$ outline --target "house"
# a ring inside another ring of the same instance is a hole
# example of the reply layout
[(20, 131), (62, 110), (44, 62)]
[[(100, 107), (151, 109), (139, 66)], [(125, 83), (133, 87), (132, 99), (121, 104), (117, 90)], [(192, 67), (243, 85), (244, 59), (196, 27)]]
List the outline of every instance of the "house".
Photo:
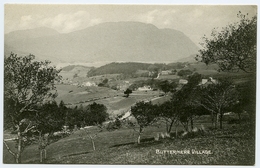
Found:
[(184, 79), (180, 79), (179, 81), (179, 85), (180, 84), (184, 85), (188, 83), (188, 80)]
[(142, 91), (146, 91), (151, 90), (153, 89), (149, 86), (142, 86), (144, 87), (140, 87), (136, 90)]
[(85, 82), (84, 84), (84, 82), (80, 85), (83, 86), (97, 86), (96, 83), (92, 82)]
[(214, 79), (211, 77), (207, 78), (209, 79), (202, 79), (202, 81), (198, 84), (200, 85), (207, 86), (213, 84), (217, 84), (218, 83), (216, 79)]
[(161, 71), (161, 75), (169, 75), (171, 72), (172, 71)]
[(128, 81), (123, 81), (123, 82), (117, 85), (117, 89), (120, 90), (126, 90), (128, 88), (130, 88), (128, 87), (132, 84)]

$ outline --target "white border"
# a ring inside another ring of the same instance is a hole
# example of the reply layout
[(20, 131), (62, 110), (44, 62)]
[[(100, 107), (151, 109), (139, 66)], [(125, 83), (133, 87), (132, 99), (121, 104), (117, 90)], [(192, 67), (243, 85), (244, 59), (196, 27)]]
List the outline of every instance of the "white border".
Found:
[[(2, 127), (3, 119), (3, 66), (4, 44), (4, 4), (10, 3), (27, 4), (123, 4), (121, 5), (128, 4), (135, 4), (164, 5), (223, 5), (259, 5), (260, 0), (229, 0), (227, 3), (227, 0), (211, 0), (210, 2), (206, 0), (198, 0), (194, 1), (190, 0), (184, 0), (180, 1), (174, 0), (152, 0), (148, 1), (142, 0), (83, 0), (85, 1), (79, 0), (36, 0), (38, 1), (32, 0), (2, 0), (0, 8), (1, 13), (0, 18), (0, 22), (2, 25), (0, 28), (1, 45), (0, 46), (1, 56), (0, 67), (0, 104), (1, 120), (0, 133), (3, 133), (3, 125)], [(258, 139), (259, 131), (259, 127), (260, 115), (258, 114), (259, 108), (258, 101), (259, 103), (259, 66), (257, 66), (257, 88), (256, 123), (256, 146), (255, 150), (256, 152), (255, 167), (260, 167), (259, 156), (259, 150), (260, 152), (259, 143), (259, 137)], [(0, 143), (0, 167), (10, 167), (12, 168), (18, 166), (24, 168), (31, 167), (35, 167), (35, 164), (25, 165), (3, 164), (3, 143)], [(80, 167), (111, 167), (111, 168), (116, 166), (114, 165), (70, 165), (72, 164), (66, 165), (54, 165), (37, 165), (37, 167), (69, 167), (73, 166)], [(258, 29), (257, 34), (258, 32), (257, 41), (259, 42), (259, 32), (260, 24), (258, 16)], [(172, 165), (170, 166), (187, 168), (188, 167), (200, 167), (202, 166), (178, 166)], [(126, 165), (123, 167), (135, 167), (137, 166), (131, 165)], [(3, 134), (0, 137), (1, 142), (3, 142)], [(257, 65), (259, 65), (260, 61), (258, 57), (257, 61)], [(257, 49), (259, 49), (259, 44), (257, 42)], [(259, 13), (259, 6), (256, 12)], [(239, 166), (242, 167), (252, 167), (250, 166)], [(162, 165), (157, 167), (167, 167)], [(208, 165), (203, 167), (213, 167)], [(259, 57), (259, 52), (257, 52), (257, 56)], [(224, 166), (227, 167), (235, 167), (233, 166)], [(121, 167), (119, 164), (117, 167)], [(140, 166), (139, 167), (143, 167), (144, 165)], [(151, 167), (147, 165), (146, 167)]]

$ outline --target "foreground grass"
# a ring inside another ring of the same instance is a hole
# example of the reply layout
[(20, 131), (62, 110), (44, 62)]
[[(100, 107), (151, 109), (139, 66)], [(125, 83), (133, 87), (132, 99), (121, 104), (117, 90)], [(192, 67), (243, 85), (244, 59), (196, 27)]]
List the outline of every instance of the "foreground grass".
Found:
[[(112, 146), (109, 148), (103, 148), (96, 151), (84, 154), (74, 155), (50, 159), (45, 163), (76, 164), (162, 164), (185, 165), (254, 165), (255, 160), (254, 159), (254, 143), (252, 143), (252, 139), (244, 136), (232, 134), (227, 130), (223, 131), (214, 131), (215, 135), (201, 136), (189, 139), (164, 139), (158, 142), (152, 140), (144, 142), (140, 145), (134, 144), (127, 144), (119, 146)], [(156, 150), (208, 150), (213, 154), (157, 154)]]
[[(76, 136), (79, 132), (72, 136), (63, 139), (49, 146), (47, 150), (50, 154), (44, 163), (49, 164), (148, 164), (185, 165), (254, 165), (255, 161), (255, 143), (254, 138), (244, 125), (240, 127), (238, 126), (226, 126), (226, 128), (222, 130), (208, 130), (208, 132), (203, 135), (197, 135), (194, 137), (162, 139), (158, 141), (153, 140), (151, 132), (153, 128), (147, 129), (143, 136), (142, 141), (139, 145), (135, 143), (135, 136), (130, 136), (131, 132), (130, 130), (120, 130), (112, 132), (104, 132), (99, 135), (101, 137), (95, 140), (97, 150), (93, 152), (90, 140), (79, 138)], [(208, 150), (211, 154), (191, 154), (160, 154), (156, 153), (156, 150), (162, 151), (165, 150), (177, 150), (181, 151), (186, 150), (192, 151), (193, 150)], [(28, 160), (23, 163), (39, 163), (38, 160)]]

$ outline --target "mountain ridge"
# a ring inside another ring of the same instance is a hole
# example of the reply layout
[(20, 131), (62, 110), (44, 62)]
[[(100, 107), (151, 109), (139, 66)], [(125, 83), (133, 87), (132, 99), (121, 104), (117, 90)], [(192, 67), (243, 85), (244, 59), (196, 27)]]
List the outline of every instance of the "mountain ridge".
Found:
[(19, 38), (15, 40), (11, 40), (16, 32), (13, 32), (5, 35), (5, 42), (6, 46), (10, 46), (15, 50), (33, 54), (41, 59), (50, 58), (50, 61), (63, 62), (85, 62), (104, 61), (108, 62), (121, 61), (142, 61), (140, 62), (152, 61), (156, 62), (173, 61), (193, 55), (198, 51), (198, 47), (183, 33), (180, 31), (172, 29), (158, 29), (155, 25), (138, 22), (107, 22), (69, 33), (59, 33), (47, 28), (48, 32), (47, 35), (42, 35), (45, 33), (40, 31), (39, 35), (28, 36), (27, 38)]

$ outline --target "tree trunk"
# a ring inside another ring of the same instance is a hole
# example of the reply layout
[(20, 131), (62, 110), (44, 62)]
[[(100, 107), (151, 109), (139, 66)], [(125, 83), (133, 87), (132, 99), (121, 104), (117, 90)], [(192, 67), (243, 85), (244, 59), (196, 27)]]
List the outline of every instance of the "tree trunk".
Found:
[(95, 145), (94, 140), (90, 135), (90, 137), (92, 144), (93, 149), (95, 152)]
[(178, 136), (178, 129), (176, 125), (175, 129), (176, 139)]
[(172, 126), (174, 122), (174, 120), (172, 120), (168, 129), (167, 132), (168, 133), (170, 134), (172, 127)]
[(94, 152), (95, 150), (95, 144), (93, 139), (91, 139), (93, 148)]
[(215, 113), (211, 112), (211, 116), (212, 128), (214, 125), (214, 114)]
[(224, 128), (223, 127), (223, 113), (221, 111), (219, 115), (220, 129)]
[(141, 136), (140, 133), (139, 133), (137, 141), (138, 144), (140, 144), (140, 140)]
[(184, 127), (187, 132), (189, 132), (189, 130), (188, 121), (186, 122), (184, 122)]
[(214, 128), (217, 129), (217, 128), (218, 118), (217, 120), (218, 116), (217, 114), (214, 114)]
[(16, 163), (21, 163), (21, 159), (22, 145), (22, 138), (20, 128), (18, 128), (18, 134), (17, 132), (18, 138), (18, 145), (16, 157)]
[(191, 120), (190, 121), (191, 125), (191, 129), (192, 131), (194, 127), (193, 120), (193, 116), (192, 114), (190, 118)]
[(137, 140), (138, 145), (139, 144), (140, 144), (141, 137), (142, 129), (140, 126), (138, 137)]
[(42, 162), (42, 150), (40, 148), (40, 162)]
[(168, 121), (166, 121), (166, 131), (168, 134), (169, 129), (168, 125)]
[(39, 133), (39, 140), (38, 144), (39, 142), (38, 146), (40, 154), (40, 162), (42, 162), (42, 136), (40, 131)]

